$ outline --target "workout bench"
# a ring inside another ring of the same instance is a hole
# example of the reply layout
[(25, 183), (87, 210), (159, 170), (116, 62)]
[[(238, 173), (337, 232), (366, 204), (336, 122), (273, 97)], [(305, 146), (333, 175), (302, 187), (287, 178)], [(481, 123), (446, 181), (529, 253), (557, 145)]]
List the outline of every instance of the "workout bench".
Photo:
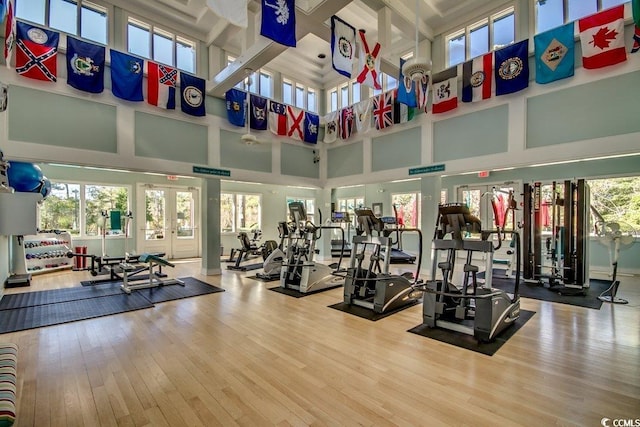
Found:
[(130, 294), (132, 290), (177, 284), (185, 286), (184, 282), (178, 279), (161, 279), (154, 272), (154, 267), (158, 267), (160, 269), (164, 266), (172, 268), (176, 266), (165, 259), (155, 255), (145, 253), (138, 256), (138, 263), (147, 263), (149, 273), (147, 281), (141, 283), (131, 284), (128, 279), (130, 271), (135, 272), (137, 268), (125, 262), (122, 263), (118, 266), (122, 269), (123, 275), (123, 283), (120, 287), (128, 294)]

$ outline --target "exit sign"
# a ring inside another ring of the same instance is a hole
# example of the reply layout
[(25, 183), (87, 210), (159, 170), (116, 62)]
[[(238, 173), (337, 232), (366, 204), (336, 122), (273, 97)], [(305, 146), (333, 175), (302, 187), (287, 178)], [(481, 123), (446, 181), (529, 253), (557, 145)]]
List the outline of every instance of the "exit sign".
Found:
[(489, 171), (482, 171), (478, 172), (478, 177), (481, 178), (485, 178), (489, 177), (490, 173)]

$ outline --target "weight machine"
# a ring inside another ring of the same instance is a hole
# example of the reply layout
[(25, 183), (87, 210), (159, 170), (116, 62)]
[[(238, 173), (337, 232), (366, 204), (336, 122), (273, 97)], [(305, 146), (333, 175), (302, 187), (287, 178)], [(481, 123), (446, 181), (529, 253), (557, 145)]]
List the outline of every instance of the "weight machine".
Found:
[[(576, 181), (566, 180), (561, 184), (554, 181), (551, 185), (551, 191), (547, 198), (543, 199), (543, 186), (539, 181), (531, 185), (525, 182), (523, 194), (523, 244), (525, 253), (523, 275), (526, 282), (541, 284), (562, 295), (585, 295), (589, 285), (588, 262), (588, 241), (589, 201), (589, 188), (583, 178)], [(544, 227), (549, 227), (551, 233), (543, 233)]]

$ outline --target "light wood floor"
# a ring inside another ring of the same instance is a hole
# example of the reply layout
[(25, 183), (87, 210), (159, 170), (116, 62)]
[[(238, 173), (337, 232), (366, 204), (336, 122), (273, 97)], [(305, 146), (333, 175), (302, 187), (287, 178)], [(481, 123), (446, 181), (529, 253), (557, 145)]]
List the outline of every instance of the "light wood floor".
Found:
[[(224, 288), (226, 292), (158, 304), (153, 308), (118, 315), (2, 335), (0, 340), (19, 344), (18, 426), (289, 426), (332, 425), (399, 426), (599, 426), (602, 418), (640, 419), (640, 279), (623, 277), (619, 296), (631, 300), (627, 306), (605, 304), (600, 310), (522, 299), (522, 308), (537, 312), (492, 358), (405, 332), (422, 322), (420, 304), (374, 323), (327, 307), (342, 300), (341, 288), (298, 299), (266, 290), (278, 282), (265, 284), (245, 277), (253, 274), (224, 271), (222, 276), (201, 276), (199, 261), (178, 264), (171, 276), (192, 276)], [(85, 272), (69, 271), (35, 276), (31, 288), (6, 289), (10, 293), (74, 286), (91, 277)]]

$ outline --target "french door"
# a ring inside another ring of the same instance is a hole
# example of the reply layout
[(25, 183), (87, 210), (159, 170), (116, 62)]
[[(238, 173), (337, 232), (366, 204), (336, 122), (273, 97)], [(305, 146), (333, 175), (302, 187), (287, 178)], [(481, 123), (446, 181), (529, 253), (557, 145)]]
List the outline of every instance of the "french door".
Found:
[(138, 185), (136, 219), (137, 229), (137, 245), (139, 253), (164, 253), (166, 258), (175, 259), (197, 257), (201, 255), (199, 226), (200, 222), (199, 193), (198, 189), (190, 187), (165, 187), (148, 185)]

